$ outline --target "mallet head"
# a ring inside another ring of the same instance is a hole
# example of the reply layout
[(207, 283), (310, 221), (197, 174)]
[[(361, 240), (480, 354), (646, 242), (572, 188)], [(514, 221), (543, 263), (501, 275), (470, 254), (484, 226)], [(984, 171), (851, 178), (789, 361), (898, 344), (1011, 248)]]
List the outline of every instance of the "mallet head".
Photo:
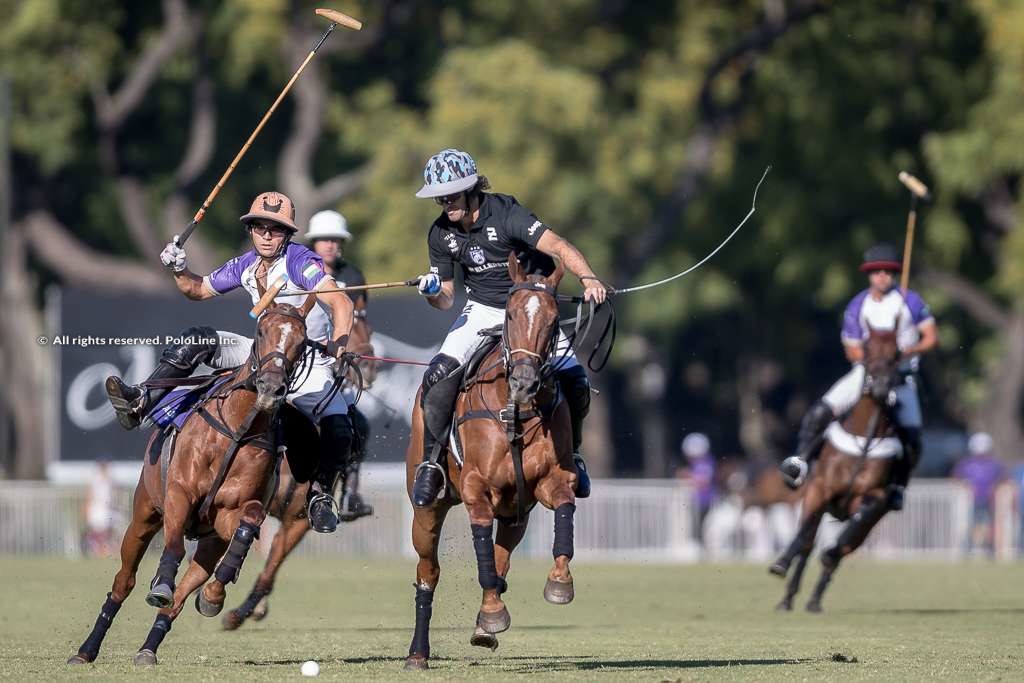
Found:
[(316, 8), (315, 13), (326, 18), (333, 23), (341, 25), (356, 31), (361, 30), (362, 26), (361, 22), (341, 12), (332, 9)]

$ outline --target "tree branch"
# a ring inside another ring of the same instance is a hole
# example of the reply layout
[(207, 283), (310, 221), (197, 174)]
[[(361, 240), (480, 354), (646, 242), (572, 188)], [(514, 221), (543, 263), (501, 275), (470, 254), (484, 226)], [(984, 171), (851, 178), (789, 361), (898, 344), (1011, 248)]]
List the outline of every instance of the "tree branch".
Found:
[(317, 187), (312, 196), (312, 202), (310, 206), (316, 209), (327, 205), (334, 204), (344, 199), (362, 187), (368, 177), (369, 169), (368, 164), (356, 169), (334, 176)]
[(25, 216), (15, 227), (24, 234), (34, 253), (46, 266), (56, 273), (68, 284), (88, 286), (114, 291), (165, 292), (170, 289), (170, 280), (154, 268), (145, 266), (137, 261), (113, 257), (97, 251), (80, 241), (49, 212), (44, 210), (36, 210)]
[(994, 300), (986, 293), (973, 283), (953, 272), (929, 269), (921, 272), (921, 281), (928, 285), (938, 288), (957, 303), (969, 314), (978, 321), (998, 331), (1005, 331), (1011, 322), (1011, 316)]
[(103, 89), (94, 90), (94, 100), (100, 127), (107, 131), (117, 130), (141, 102), (163, 66), (193, 34), (193, 23), (184, 0), (163, 0), (164, 25), (156, 39), (148, 45), (116, 92), (112, 96)]

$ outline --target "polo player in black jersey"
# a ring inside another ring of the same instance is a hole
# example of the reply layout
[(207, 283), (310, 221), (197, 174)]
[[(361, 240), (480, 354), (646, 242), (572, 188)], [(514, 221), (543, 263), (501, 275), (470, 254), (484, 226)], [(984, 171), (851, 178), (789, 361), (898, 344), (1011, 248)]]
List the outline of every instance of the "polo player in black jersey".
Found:
[[(445, 311), (453, 306), (455, 265), (461, 268), (469, 301), (451, 327), (437, 355), (432, 360), (423, 378), (421, 400), (424, 406), (431, 388), (469, 359), (482, 340), (478, 332), (504, 323), (506, 298), (513, 284), (507, 269), (509, 252), (517, 252), (527, 272), (548, 275), (555, 270), (554, 256), (583, 283), (585, 300), (600, 304), (607, 298), (606, 289), (578, 249), (556, 234), (512, 196), (485, 191), (489, 189), (487, 177), (478, 174), (475, 163), (468, 153), (447, 148), (429, 159), (424, 170), (424, 184), (415, 196), (434, 199), (443, 211), (431, 226), (427, 237), (431, 271), (419, 278), (418, 289), (431, 306)], [(580, 452), (583, 420), (589, 411), (590, 385), (585, 370), (578, 362), (566, 336), (560, 330), (555, 355), (556, 377), (570, 409), (574, 457), (578, 473), (576, 498), (584, 498), (590, 495), (590, 481)], [(417, 468), (412, 494), (415, 507), (430, 506), (443, 492), (444, 473), (441, 466), (429, 460), (438, 441), (424, 423), (424, 462)]]

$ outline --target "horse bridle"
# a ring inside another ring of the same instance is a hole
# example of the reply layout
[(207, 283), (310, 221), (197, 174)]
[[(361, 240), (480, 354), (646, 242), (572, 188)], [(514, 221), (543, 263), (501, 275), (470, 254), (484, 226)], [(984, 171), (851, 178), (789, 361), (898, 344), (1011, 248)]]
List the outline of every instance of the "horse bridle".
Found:
[[(255, 336), (251, 349), (249, 360), (249, 366), (251, 373), (249, 377), (249, 384), (254, 384), (267, 362), (278, 358), (282, 360), (284, 368), (284, 372), (287, 383), (286, 393), (291, 393), (298, 383), (297, 379), (303, 373), (297, 373), (293, 378), (292, 373), (296, 361), (290, 360), (284, 352), (275, 350), (261, 356), (258, 350), (258, 343), (261, 336), (261, 328), (257, 325)], [(299, 314), (284, 310), (268, 310), (267, 314), (282, 316), (296, 320), (305, 328), (306, 322), (305, 318)], [(304, 346), (309, 346), (309, 340), (304, 340)]]
[[(526, 365), (535, 367), (538, 374), (538, 379), (543, 380), (551, 370), (551, 360), (557, 347), (558, 337), (556, 330), (558, 323), (557, 319), (553, 324), (546, 353), (538, 353), (528, 349), (520, 348), (511, 348), (508, 339), (508, 324), (510, 316), (510, 311), (506, 306), (506, 315), (502, 333), (502, 351), (507, 378), (511, 377), (511, 373), (515, 367)], [(522, 282), (514, 285), (509, 291), (509, 298), (516, 292), (525, 290), (544, 294), (551, 297), (557, 301), (557, 295), (555, 289), (542, 282)], [(523, 358), (513, 359), (513, 354), (524, 354)]]

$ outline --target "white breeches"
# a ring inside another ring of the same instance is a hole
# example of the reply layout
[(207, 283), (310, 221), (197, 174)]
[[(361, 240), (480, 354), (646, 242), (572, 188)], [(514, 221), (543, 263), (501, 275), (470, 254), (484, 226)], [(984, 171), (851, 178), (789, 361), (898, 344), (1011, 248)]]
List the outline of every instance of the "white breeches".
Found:
[[(853, 365), (850, 371), (836, 382), (823, 397), (823, 401), (829, 406), (837, 417), (852, 409), (861, 396), (866, 373), (865, 367), (859, 363)], [(899, 424), (909, 428), (920, 428), (922, 424), (922, 416), (914, 376), (908, 376), (903, 384), (899, 385), (895, 390), (898, 403), (896, 413)]]

